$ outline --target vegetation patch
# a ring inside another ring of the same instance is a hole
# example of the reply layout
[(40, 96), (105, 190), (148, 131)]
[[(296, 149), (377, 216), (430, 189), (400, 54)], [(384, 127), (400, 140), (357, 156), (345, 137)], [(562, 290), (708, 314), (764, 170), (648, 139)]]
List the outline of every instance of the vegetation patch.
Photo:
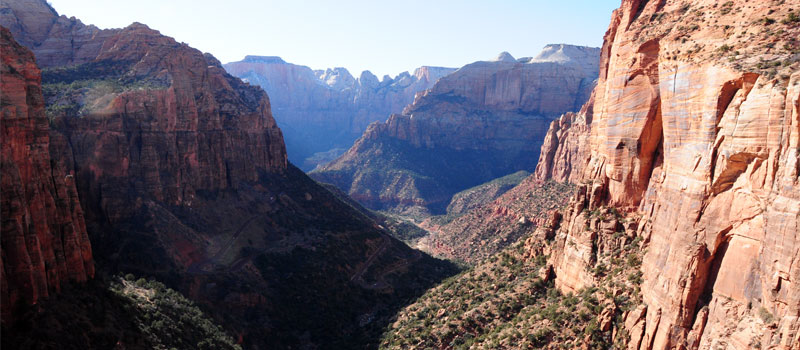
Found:
[(136, 278), (130, 274), (125, 278), (115, 277), (105, 280), (101, 277), (82, 286), (66, 286), (62, 293), (20, 311), (20, 320), (15, 324), (3, 328), (2, 347), (12, 349), (110, 349), (114, 348), (145, 349), (226, 349), (237, 350), (242, 349), (227, 332), (192, 302), (179, 293), (152, 279)]
[(51, 120), (58, 117), (71, 117), (87, 115), (93, 110), (92, 105), (101, 102), (107, 102), (110, 98), (126, 91), (162, 89), (169, 87), (170, 81), (166, 78), (139, 78), (128, 73), (133, 63), (129, 61), (101, 60), (68, 67), (49, 68), (42, 70), (42, 90), (45, 101), (47, 115)]
[[(623, 315), (640, 305), (639, 285), (641, 281), (641, 239), (611, 235), (608, 239), (626, 243), (617, 249), (599, 253), (593, 268), (596, 283), (575, 293), (562, 294), (555, 288), (545, 252), (550, 250), (552, 243), (532, 235), (521, 240), (465, 272), (446, 280), (400, 312), (384, 334), (380, 345), (381, 349), (561, 349), (580, 348), (585, 345), (592, 349), (625, 349), (627, 338), (623, 323)], [(602, 209), (595, 217), (605, 216), (607, 220), (616, 220), (615, 213)], [(552, 254), (560, 254), (556, 249)]]

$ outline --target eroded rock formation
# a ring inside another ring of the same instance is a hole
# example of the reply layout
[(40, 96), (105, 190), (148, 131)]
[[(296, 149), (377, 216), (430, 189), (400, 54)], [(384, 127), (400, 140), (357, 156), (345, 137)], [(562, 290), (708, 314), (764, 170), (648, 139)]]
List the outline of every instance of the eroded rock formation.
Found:
[(392, 79), (386, 76), (381, 80), (367, 70), (356, 79), (344, 68), (314, 71), (308, 67), (288, 63), (277, 57), (247, 56), (244, 60), (225, 64), (225, 69), (231, 74), (261, 87), (269, 94), (276, 120), (284, 133), (290, 160), (305, 170), (311, 170), (334, 159), (352, 145), (355, 140), (364, 132), (370, 123), (384, 119), (392, 113), (398, 113), (413, 100), (416, 93), (429, 88), (440, 78), (456, 70), (451, 68), (433, 67), (419, 67), (411, 74), (405, 72)]
[(540, 181), (553, 180), (561, 182), (577, 183), (583, 172), (583, 168), (588, 161), (589, 151), (589, 137), (593, 102), (589, 100), (579, 113), (567, 113), (552, 122), (542, 143), (540, 157), (534, 175)]
[[(800, 27), (796, 12), (800, 7), (798, 1), (768, 1), (756, 3), (741, 1), (647, 1), (625, 0), (613, 16), (603, 47), (600, 76), (592, 107), (577, 116), (565, 116), (571, 128), (554, 123), (549, 134), (550, 140), (559, 139), (559, 144), (545, 143), (537, 176), (585, 183), (583, 193), (594, 208), (608, 207), (641, 215), (637, 230), (648, 246), (643, 260), (642, 309), (629, 315), (630, 349), (744, 349), (754, 347), (765, 349), (797, 349), (800, 345), (800, 289), (795, 285), (800, 278), (800, 178), (800, 76), (797, 56)], [(557, 284), (567, 292), (588, 284), (579, 244), (573, 244), (575, 254), (565, 254), (555, 268)], [(574, 119), (590, 122), (591, 133), (575, 128)], [(562, 226), (576, 225), (567, 218)], [(589, 147), (579, 146), (586, 139)]]
[(0, 292), (3, 324), (9, 322), (14, 318), (13, 310), (20, 304), (35, 304), (52, 293), (60, 291), (63, 284), (71, 281), (84, 282), (94, 276), (94, 262), (72, 171), (50, 157), (50, 149), (59, 145), (51, 141), (41, 88), (41, 75), (31, 52), (14, 41), (8, 29), (0, 26), (0, 48), (2, 60), (0, 68), (2, 117), (0, 125), (0, 138), (2, 142), (2, 159), (0, 163), (2, 223), (0, 227), (2, 242), (2, 256), (0, 260)]
[(439, 80), (431, 89), (419, 94), (413, 103), (400, 114), (393, 115), (384, 123), (373, 123), (351, 149), (338, 159), (312, 174), (318, 180), (334, 184), (370, 208), (421, 216), (443, 212), (454, 193), (520, 170), (533, 170), (538, 158), (539, 148), (551, 119), (567, 111), (579, 109), (589, 96), (596, 72), (597, 49), (564, 45), (550, 45), (538, 57), (515, 60), (507, 54), (494, 61), (484, 61), (470, 64)]

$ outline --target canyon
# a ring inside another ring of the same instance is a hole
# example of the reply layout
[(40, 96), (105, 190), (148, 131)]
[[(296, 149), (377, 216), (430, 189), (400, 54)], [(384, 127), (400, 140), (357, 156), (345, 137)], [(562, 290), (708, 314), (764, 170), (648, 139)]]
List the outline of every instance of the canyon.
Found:
[[(399, 304), (458, 270), (451, 264), (434, 259), (395, 240), (373, 220), (344, 203), (288, 162), (281, 131), (273, 118), (267, 93), (226, 73), (218, 60), (137, 22), (121, 29), (101, 30), (58, 14), (43, 1), (3, 1), (1, 23), (37, 56), (23, 49), (3, 50), (4, 68), (13, 74), (3, 75), (3, 201), (3, 288), (4, 334), (13, 317), (6, 303), (20, 300), (21, 314), (47, 303), (39, 301), (66, 281), (84, 282), (92, 277), (95, 265), (102, 277), (86, 287), (75, 286), (51, 299), (73, 301), (76, 293), (91, 294), (95, 284), (111, 280), (115, 274), (132, 274), (163, 282), (198, 304), (247, 348), (318, 346), (341, 348), (368, 346)], [(90, 347), (98, 329), (85, 329), (70, 347)], [(129, 337), (118, 341), (134, 348), (141, 344)], [(40, 81), (37, 65), (43, 68)]]
[(416, 93), (428, 89), (442, 77), (456, 71), (451, 68), (422, 66), (418, 68), (411, 74), (404, 72), (393, 78), (385, 75), (380, 81), (371, 71), (364, 71), (355, 79), (346, 68), (313, 70), (309, 67), (288, 63), (278, 57), (258, 56), (247, 56), (244, 60), (225, 64), (224, 68), (231, 74), (264, 89), (270, 97), (273, 114), (284, 135), (290, 161), (305, 171), (309, 171), (334, 159), (347, 150), (372, 122), (385, 120), (388, 115), (401, 112), (404, 107), (412, 102)]
[[(426, 67), (382, 81), (365, 71), (357, 80), (344, 69), (316, 71), (272, 57), (251, 56), (228, 65), (137, 22), (121, 29), (100, 29), (60, 15), (43, 0), (11, 0), (0, 3), (0, 47), (2, 51), (2, 250), (0, 283), (4, 347), (246, 348), (527, 349), (733, 350), (742, 349), (794, 350), (800, 348), (800, 50), (800, 2), (781, 0), (746, 1), (624, 0), (613, 13), (601, 49), (559, 44), (546, 46), (538, 57), (516, 59), (507, 53), (454, 70)], [(318, 125), (296, 139), (331, 136), (296, 156), (304, 168), (295, 167), (283, 139), (292, 127), (275, 119), (270, 98), (280, 102), (287, 121)], [(145, 331), (182, 322), (182, 312), (194, 319), (180, 336)], [(351, 148), (327, 165), (325, 160), (363, 131)]]
[(435, 214), (443, 214), (454, 193), (521, 170), (533, 171), (539, 155), (539, 148), (552, 118), (571, 110), (577, 111), (590, 95), (597, 72), (598, 49), (559, 44), (546, 46), (537, 57), (516, 59), (504, 52), (494, 60), (476, 62), (440, 79), (432, 88), (423, 92), (400, 114), (394, 114), (384, 123), (373, 123), (351, 149), (334, 161), (310, 173), (315, 180), (333, 184), (370, 209), (381, 210), (420, 219)]

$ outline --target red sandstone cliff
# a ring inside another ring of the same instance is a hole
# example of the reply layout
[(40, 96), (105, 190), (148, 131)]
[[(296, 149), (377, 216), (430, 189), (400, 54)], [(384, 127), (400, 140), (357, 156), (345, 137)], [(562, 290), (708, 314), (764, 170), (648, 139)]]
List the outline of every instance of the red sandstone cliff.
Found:
[(0, 292), (3, 324), (13, 319), (13, 309), (20, 303), (35, 304), (41, 299), (59, 291), (64, 283), (71, 281), (84, 282), (95, 274), (92, 253), (72, 173), (57, 162), (51, 161), (49, 129), (41, 89), (41, 75), (31, 52), (15, 42), (7, 28), (0, 26), (0, 51), (3, 55), (0, 70), (2, 113), (0, 136), (2, 148), (2, 160), (0, 164), (0, 192), (2, 255), (0, 259)]
[[(644, 305), (628, 315), (626, 324), (631, 336), (629, 349), (797, 349), (800, 345), (800, 263), (800, 76), (797, 56), (800, 23), (797, 19), (798, 1), (727, 1), (647, 1), (625, 0), (612, 18), (603, 49), (600, 78), (591, 108), (576, 116), (563, 117), (572, 123), (554, 123), (549, 134), (551, 142), (545, 142), (537, 177), (589, 183), (581, 188), (590, 211), (609, 205), (638, 218), (637, 231), (647, 246), (642, 266), (644, 277), (641, 289)], [(585, 235), (580, 206), (566, 215), (556, 241), (569, 242), (555, 262), (556, 283), (565, 292), (578, 289), (594, 281), (586, 269), (597, 235)], [(574, 118), (590, 121), (590, 128), (575, 128)]]
[(539, 181), (553, 180), (561, 182), (577, 183), (583, 172), (583, 168), (588, 161), (589, 149), (589, 136), (593, 104), (593, 99), (589, 100), (579, 113), (567, 113), (552, 122), (544, 138), (539, 159), (534, 176)]
[[(226, 74), (217, 60), (140, 24), (134, 24), (117, 32), (108, 38), (97, 58), (86, 64), (97, 71), (110, 72), (101, 78), (114, 80), (122, 86), (108, 92), (102, 84), (91, 85), (90, 89), (60, 90), (49, 99), (53, 106), (78, 104), (81, 116), (57, 114), (56, 127), (70, 140), (78, 177), (88, 179), (84, 201), (99, 206), (105, 216), (112, 221), (136, 210), (141, 204), (131, 205), (130, 200), (143, 195), (174, 205), (190, 205), (197, 191), (213, 191), (237, 187), (241, 182), (257, 182), (260, 172), (282, 172), (288, 167), (281, 132), (272, 117), (268, 98), (263, 91)], [(55, 70), (45, 84), (72, 83), (83, 67)]]

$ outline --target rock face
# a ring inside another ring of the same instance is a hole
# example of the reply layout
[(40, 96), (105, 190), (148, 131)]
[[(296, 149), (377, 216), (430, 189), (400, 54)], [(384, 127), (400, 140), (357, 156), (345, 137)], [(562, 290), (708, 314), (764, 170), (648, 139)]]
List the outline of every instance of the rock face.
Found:
[[(244, 60), (225, 64), (225, 69), (231, 74), (261, 87), (269, 94), (276, 120), (284, 133), (290, 160), (307, 171), (327, 162), (344, 152), (365, 130), (370, 123), (380, 120), (393, 113), (398, 113), (413, 100), (416, 93), (429, 88), (440, 78), (455, 71), (455, 69), (438, 67), (419, 67), (411, 76), (407, 71), (394, 78), (384, 77), (382, 81), (369, 71), (363, 71), (358, 78), (354, 78), (345, 68), (339, 68), (315, 71), (308, 67), (288, 63), (277, 57), (247, 56)], [(324, 156), (326, 152), (333, 152), (335, 156)]]
[(59, 16), (54, 9), (44, 2), (37, 0), (13, 0), (0, 3), (0, 22), (9, 29), (19, 43), (29, 48), (34, 52), (38, 66), (42, 68), (81, 64), (95, 59), (101, 50), (107, 38), (118, 30), (103, 30), (91, 25), (85, 25), (78, 19)]
[(269, 100), (263, 91), (226, 74), (218, 61), (141, 24), (132, 24), (110, 36), (99, 55), (92, 61), (81, 65), (45, 71), (44, 82), (50, 111), (54, 114), (56, 128), (68, 139), (78, 178), (86, 181), (80, 184), (85, 208), (96, 207), (95, 213), (112, 222), (131, 215), (143, 204), (132, 205), (131, 200), (142, 195), (172, 205), (191, 205), (198, 192), (237, 189), (240, 183), (258, 181), (260, 173), (281, 173), (287, 169), (287, 161), (281, 133), (270, 113)]
[(484, 184), (459, 192), (453, 196), (446, 210), (448, 215), (459, 215), (464, 214), (474, 209), (490, 203), (508, 191), (520, 184), (526, 178), (531, 174), (523, 170), (515, 173), (496, 179)]
[[(86, 44), (67, 47), (32, 44), (34, 53), (58, 51), (53, 57), (72, 57), (69, 62), (39, 59), (47, 67), (42, 74), (46, 111), (51, 120), (50, 163), (64, 165), (74, 176), (97, 266), (109, 274), (128, 273), (157, 278), (201, 305), (249, 348), (364, 348), (373, 345), (396, 308), (456, 270), (452, 265), (433, 259), (393, 239), (371, 219), (344, 203), (288, 162), (281, 132), (272, 116), (269, 99), (264, 91), (227, 74), (218, 60), (136, 22), (126, 28), (99, 31)], [(21, 38), (36, 36), (23, 30), (61, 21), (51, 8), (49, 19), (27, 13), (29, 1), (4, 1), (3, 21), (14, 19)], [(88, 27), (76, 25), (69, 32), (49, 30), (43, 43), (77, 40)], [(83, 48), (97, 44), (100, 49), (89, 56)]]
[[(520, 170), (534, 170), (540, 145), (551, 119), (567, 111), (578, 110), (590, 94), (597, 69), (591, 62), (597, 62), (598, 49), (551, 44), (540, 57), (515, 60), (506, 53), (497, 60), (472, 63), (439, 80), (431, 89), (419, 94), (413, 103), (400, 114), (393, 115), (384, 123), (374, 123), (348, 152), (338, 159), (311, 174), (318, 180), (334, 184), (370, 208), (415, 215), (442, 214), (452, 195), (460, 191)], [(563, 55), (545, 55), (549, 52), (559, 52)]]
[(0, 69), (2, 112), (0, 135), (2, 142), (2, 159), (0, 163), (2, 223), (2, 256), (0, 260), (0, 294), (2, 298), (2, 324), (13, 321), (14, 310), (20, 303), (35, 304), (52, 294), (60, 291), (62, 285), (69, 281), (84, 282), (94, 276), (94, 265), (91, 249), (72, 173), (57, 161), (51, 161), (50, 148), (57, 147), (57, 142), (51, 143), (41, 88), (41, 75), (31, 52), (14, 41), (8, 29), (0, 26), (0, 50), (3, 54)]
[[(624, 1), (612, 18), (603, 49), (600, 76), (593, 102), (582, 114), (565, 116), (551, 127), (536, 176), (589, 183), (583, 192), (593, 208), (611, 207), (642, 216), (637, 229), (648, 246), (642, 264), (643, 278), (641, 287), (644, 305), (639, 315), (629, 315), (630, 349), (744, 349), (754, 347), (765, 349), (796, 349), (800, 344), (800, 289), (796, 284), (800, 277), (800, 154), (800, 77), (797, 53), (800, 27), (796, 12), (800, 6), (797, 1), (753, 3), (742, 1)], [(572, 244), (574, 253), (565, 252), (555, 267), (557, 285), (566, 292), (588, 284), (579, 244)], [(590, 242), (591, 238), (574, 237), (577, 242)], [(566, 218), (562, 227), (577, 224)]]
[(450, 213), (442, 217), (431, 217), (419, 225), (429, 231), (429, 235), (418, 242), (419, 248), (434, 255), (456, 260), (474, 265), (501, 251), (521, 238), (534, 232), (541, 226), (545, 226), (557, 218), (555, 213), (573, 192), (571, 185), (555, 182), (543, 182), (536, 180), (534, 176), (528, 176), (518, 185), (509, 190), (495, 200), (478, 206), (464, 213)]
[(588, 162), (589, 150), (588, 142), (590, 130), (592, 108), (593, 104), (591, 99), (579, 113), (567, 113), (552, 122), (542, 144), (540, 156), (534, 175), (539, 181), (554, 180), (560, 182), (578, 183), (584, 167)]

